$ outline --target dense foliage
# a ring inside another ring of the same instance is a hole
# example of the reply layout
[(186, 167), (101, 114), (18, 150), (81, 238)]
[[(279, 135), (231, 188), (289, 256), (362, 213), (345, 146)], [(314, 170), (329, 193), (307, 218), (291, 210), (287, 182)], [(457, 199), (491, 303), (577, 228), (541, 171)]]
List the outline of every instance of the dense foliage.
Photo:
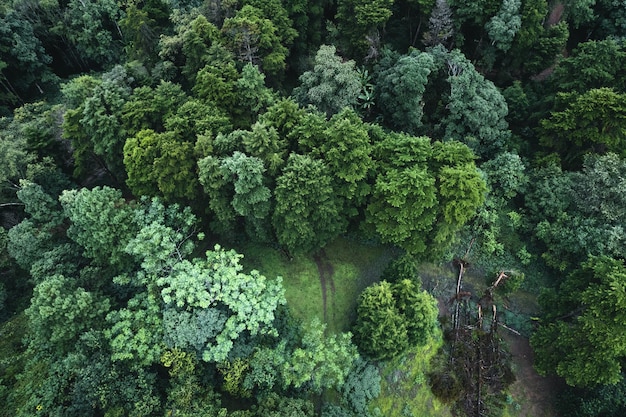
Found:
[[(499, 292), (522, 287), (540, 297), (541, 310), (531, 339), (539, 372), (561, 376), (580, 400), (565, 404), (569, 416), (620, 414), (626, 347), (624, 307), (626, 231), (626, 4), (610, 0), (409, 0), (233, 1), (191, 0), (0, 0), (0, 317), (7, 325), (25, 322), (11, 358), (0, 358), (0, 414), (13, 416), (230, 415), (358, 416), (373, 413), (366, 404), (381, 391), (375, 362), (395, 358), (436, 334), (438, 309), (434, 296), (422, 290), (416, 266), (425, 261), (473, 266), (478, 275), (507, 270)], [(299, 322), (292, 317), (281, 279), (251, 269), (232, 247), (251, 243), (277, 249), (288, 262), (301, 256), (316, 259), (339, 235), (385, 247), (401, 255), (380, 276), (370, 277), (355, 305), (352, 333), (333, 333), (320, 321)], [(442, 397), (471, 415), (460, 399), (478, 396), (477, 413), (501, 409), (506, 383), (492, 383), (481, 405), (481, 391), (444, 374), (432, 384)], [(445, 352), (471, 362), (468, 346), (500, 348), (492, 328), (455, 339)], [(429, 286), (442, 299), (472, 307), (461, 288), (452, 293), (444, 283)], [(477, 305), (497, 305), (489, 291)], [(497, 356), (493, 375), (506, 368)]]

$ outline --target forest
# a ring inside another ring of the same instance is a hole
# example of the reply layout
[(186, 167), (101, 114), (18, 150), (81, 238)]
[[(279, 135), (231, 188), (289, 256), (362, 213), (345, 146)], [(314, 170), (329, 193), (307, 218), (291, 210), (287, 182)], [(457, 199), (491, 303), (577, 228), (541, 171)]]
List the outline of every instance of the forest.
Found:
[[(626, 7), (623, 0), (0, 0), (0, 417), (66, 417), (169, 416), (262, 417), (504, 417), (527, 416), (609, 417), (626, 415)], [(548, 386), (549, 406), (533, 415), (534, 400), (518, 388), (524, 371), (514, 359), (515, 344), (528, 346), (534, 369)]]

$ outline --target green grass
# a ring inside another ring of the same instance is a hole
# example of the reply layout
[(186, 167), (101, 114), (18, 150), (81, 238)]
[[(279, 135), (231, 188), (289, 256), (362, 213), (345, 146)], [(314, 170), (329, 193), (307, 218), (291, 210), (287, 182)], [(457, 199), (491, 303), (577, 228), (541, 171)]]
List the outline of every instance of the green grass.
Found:
[[(356, 300), (363, 289), (379, 278), (382, 271), (391, 258), (390, 250), (381, 246), (369, 246), (344, 238), (338, 238), (325, 247), (325, 254), (334, 271), (332, 278), (334, 285), (334, 293), (328, 279), (326, 284), (327, 300), (325, 321), (329, 330), (333, 332), (348, 331), (355, 315)], [(324, 312), (320, 274), (312, 255), (296, 255), (290, 260), (279, 250), (255, 244), (248, 244), (236, 249), (244, 254), (243, 264), (249, 269), (257, 269), (268, 278), (282, 276), (289, 308), (295, 317), (306, 322), (316, 317), (324, 322)]]
[(433, 395), (428, 384), (427, 375), (431, 370), (430, 365), (432, 359), (443, 343), (441, 332), (437, 332), (424, 346), (412, 348), (407, 353), (400, 357), (383, 364), (381, 371), (382, 378), (381, 385), (381, 395), (369, 404), (372, 415), (378, 415), (386, 417), (450, 417), (451, 413), (448, 407), (437, 400)]

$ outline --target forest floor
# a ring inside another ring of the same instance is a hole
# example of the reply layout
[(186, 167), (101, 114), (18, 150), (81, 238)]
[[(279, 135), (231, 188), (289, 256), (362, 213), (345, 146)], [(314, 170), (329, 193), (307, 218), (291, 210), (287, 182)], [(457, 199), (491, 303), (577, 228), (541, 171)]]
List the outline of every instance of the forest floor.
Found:
[(554, 402), (559, 386), (563, 383), (557, 378), (553, 378), (543, 377), (538, 374), (533, 367), (533, 352), (528, 339), (522, 336), (518, 336), (508, 332), (503, 336), (509, 347), (511, 354), (516, 380), (510, 388), (511, 395), (514, 399), (514, 411), (510, 414), (520, 417), (557, 417)]

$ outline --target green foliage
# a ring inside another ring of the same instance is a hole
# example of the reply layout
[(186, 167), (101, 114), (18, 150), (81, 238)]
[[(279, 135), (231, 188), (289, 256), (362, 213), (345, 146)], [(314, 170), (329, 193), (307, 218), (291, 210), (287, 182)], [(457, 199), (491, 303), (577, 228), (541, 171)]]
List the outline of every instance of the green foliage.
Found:
[[(176, 317), (176, 313), (172, 312), (173, 318), (179, 324), (184, 323), (192, 328), (202, 323), (204, 335), (208, 338), (202, 341), (196, 339), (201, 335), (195, 335), (197, 345), (203, 344), (201, 353), (203, 361), (212, 362), (220, 362), (226, 359), (235, 342), (243, 331), (252, 335), (276, 332), (272, 327), (277, 306), (285, 303), (284, 294), (280, 281), (269, 281), (255, 270), (247, 274), (241, 272), (243, 268), (238, 261), (242, 256), (233, 251), (226, 251), (217, 246), (214, 251), (207, 252), (207, 260), (182, 261), (174, 265), (168, 275), (159, 278), (156, 282), (161, 288), (161, 296), (165, 304), (182, 312), (186, 310), (192, 312), (191, 318), (184, 312), (182, 317)], [(190, 329), (171, 327), (176, 332), (170, 337), (174, 340), (183, 340), (188, 346), (194, 342), (189, 340)], [(219, 312), (201, 312), (216, 307), (228, 313), (222, 327), (215, 330), (216, 322), (208, 322), (219, 317)], [(208, 330), (207, 325), (213, 326), (214, 330)], [(183, 336), (186, 331), (189, 336)]]
[(45, 50), (40, 39), (35, 35), (36, 24), (23, 14), (11, 8), (7, 2), (0, 10), (0, 56), (0, 80), (3, 88), (0, 94), (0, 106), (5, 110), (34, 97), (40, 97), (44, 88), (47, 89), (53, 85), (56, 79), (48, 65), (53, 59)]
[(395, 283), (405, 279), (421, 285), (421, 279), (418, 274), (417, 262), (415, 258), (410, 255), (405, 253), (394, 259), (385, 267), (381, 276), (381, 280), (387, 281), (391, 283)]
[(407, 333), (410, 345), (425, 345), (434, 332), (437, 326), (438, 309), (436, 299), (425, 291), (419, 291), (419, 287), (414, 282), (404, 278), (393, 286), (394, 297), (396, 301), (396, 306), (401, 315), (403, 315), (407, 323)]
[(121, 361), (135, 368), (146, 367), (159, 362), (164, 347), (163, 338), (163, 322), (161, 317), (159, 300), (151, 294), (139, 293), (128, 301), (127, 306), (118, 310), (113, 310), (107, 315), (106, 319), (110, 327), (105, 330), (105, 335), (110, 344), (112, 361)]
[(77, 140), (80, 147), (80, 141), (85, 139), (90, 142), (85, 146), (91, 147), (93, 153), (104, 160), (108, 169), (118, 176), (123, 177), (122, 159), (121, 150), (125, 136), (121, 115), (123, 107), (130, 95), (129, 80), (125, 71), (122, 67), (118, 66), (102, 76), (102, 83), (95, 86), (91, 95), (82, 104), (80, 124), (87, 138), (71, 137), (72, 141)]
[(572, 173), (561, 173), (556, 168), (547, 168), (540, 172), (540, 176), (533, 182), (533, 186), (527, 196), (527, 205), (532, 211), (536, 235), (546, 246), (543, 256), (548, 264), (561, 270), (573, 267), (589, 254), (594, 255), (604, 255), (619, 258), (624, 251), (624, 240), (620, 231), (624, 229), (623, 198), (625, 163), (613, 153), (601, 156), (587, 156), (582, 172)]
[(435, 63), (431, 54), (414, 50), (410, 54), (402, 56), (388, 68), (381, 68), (376, 77), (376, 87), (378, 104), (389, 125), (411, 134), (417, 134), (419, 129), (422, 125), (423, 108), (424, 104), (422, 98), (428, 81), (428, 77), (435, 67)]
[(354, 413), (359, 416), (366, 416), (369, 414), (368, 407), (368, 403), (379, 396), (381, 389), (380, 385), (381, 381), (381, 376), (379, 371), (375, 366), (360, 358), (355, 361), (354, 367), (348, 375), (345, 383), (341, 389), (342, 398)]
[(219, 109), (231, 112), (236, 104), (237, 97), (235, 92), (236, 84), (239, 74), (233, 62), (229, 62), (219, 66), (215, 65), (207, 65), (199, 70), (195, 75), (195, 83), (193, 90), (195, 96), (207, 103), (213, 105)]
[(276, 129), (263, 121), (259, 121), (253, 125), (251, 131), (244, 133), (241, 142), (246, 152), (251, 156), (260, 158), (264, 163), (268, 171), (272, 176), (276, 176), (285, 163), (287, 147), (286, 141), (284, 137), (280, 137)]
[(231, 157), (225, 158), (222, 163), (222, 168), (225, 182), (229, 179), (233, 181), (234, 195), (231, 202), (233, 208), (237, 214), (244, 217), (249, 224), (251, 237), (256, 237), (263, 240), (267, 233), (265, 225), (265, 219), (269, 216), (271, 194), (269, 188), (265, 185), (266, 181), (264, 175), (265, 169), (261, 159), (253, 157), (249, 157), (244, 154), (236, 151)]
[(171, 115), (164, 120), (164, 125), (166, 130), (174, 133), (176, 137), (187, 142), (193, 143), (197, 141), (201, 135), (205, 136), (228, 132), (232, 130), (232, 124), (229, 117), (224, 110), (211, 103), (207, 103), (197, 99), (190, 99), (177, 108)]
[(333, 179), (333, 188), (336, 194), (342, 201), (344, 217), (351, 217), (357, 214), (357, 210), (364, 202), (371, 189), (366, 181), (373, 164), (371, 156), (372, 149), (366, 127), (354, 110), (347, 108), (332, 116), (326, 128), (319, 136), (315, 135), (310, 138), (300, 137), (300, 146), (311, 149), (310, 155), (324, 161)]
[(283, 376), (286, 386), (301, 387), (305, 384), (309, 384), (313, 391), (318, 392), (328, 388), (337, 388), (343, 385), (346, 377), (358, 355), (356, 347), (351, 343), (351, 333), (345, 333), (338, 335), (324, 336), (325, 326), (316, 319), (309, 324), (302, 338), (302, 345), (294, 350), (283, 367)]
[(537, 355), (535, 366), (542, 374), (555, 373), (564, 378), (570, 386), (592, 386), (598, 384), (614, 384), (620, 381), (622, 361), (626, 352), (626, 346), (622, 337), (626, 300), (624, 265), (622, 261), (604, 257), (592, 257), (567, 278), (560, 287), (559, 295), (554, 294), (543, 298), (543, 305), (552, 319), (540, 327), (532, 336), (531, 343)]
[(337, 55), (335, 46), (322, 45), (317, 52), (313, 69), (304, 73), (300, 77), (300, 85), (293, 92), (295, 99), (302, 105), (312, 104), (329, 116), (338, 112), (345, 107), (356, 107), (358, 96), (361, 90), (361, 84), (358, 72), (355, 68), (355, 62), (350, 60), (345, 62)]
[(426, 252), (426, 238), (431, 229), (436, 218), (437, 201), (435, 179), (424, 167), (416, 166), (412, 168), (393, 169), (377, 176), (370, 202), (367, 208), (367, 221), (375, 226), (376, 231), (383, 241), (399, 245), (409, 252), (415, 254), (422, 254)]
[(357, 307), (357, 321), (355, 327), (356, 341), (362, 351), (373, 359), (377, 360), (394, 358), (406, 351), (410, 346), (423, 345), (434, 331), (436, 327), (438, 310), (435, 299), (425, 292), (420, 292), (415, 284), (408, 280), (403, 280), (393, 285), (384, 281), (366, 288), (360, 296)]
[(273, 21), (268, 18), (272, 12), (266, 13), (252, 5), (246, 4), (231, 17), (226, 19), (221, 30), (228, 46), (240, 61), (260, 66), (265, 72), (275, 75), (285, 70), (285, 60), (289, 50), (281, 42), (285, 41), (284, 36), (291, 38), (294, 30), (290, 30), (288, 34), (279, 32)]
[(623, 44), (612, 39), (607, 39), (596, 41), (588, 41), (580, 44), (573, 50), (571, 55), (559, 61), (551, 78), (559, 90), (565, 92), (576, 92), (582, 94), (591, 89), (598, 89), (604, 87), (612, 88), (619, 92), (623, 91), (626, 86), (626, 80), (620, 70), (626, 60), (626, 54)]
[(146, 129), (151, 129), (160, 132), (164, 130), (163, 121), (172, 116), (187, 99), (186, 95), (183, 91), (180, 85), (167, 81), (161, 80), (158, 86), (154, 89), (148, 86), (139, 87), (134, 89), (132, 94), (128, 100), (124, 105), (122, 111), (122, 118), (126, 132), (130, 136), (134, 136), (140, 131)]
[(619, 94), (609, 88), (590, 89), (583, 94), (571, 93), (558, 93), (557, 102), (549, 118), (541, 121), (541, 143), (550, 150), (558, 152), (569, 166), (577, 166), (582, 160), (583, 155), (587, 153), (598, 153), (615, 152), (624, 158), (624, 145), (626, 138), (626, 94)]
[(258, 67), (248, 63), (241, 69), (241, 76), (237, 81), (235, 89), (239, 106), (234, 110), (237, 114), (237, 118), (241, 119), (240, 126), (247, 128), (256, 120), (257, 116), (274, 103), (275, 97), (272, 91), (265, 84), (265, 75), (261, 72)]
[(346, 229), (346, 220), (340, 217), (340, 204), (336, 199), (329, 171), (325, 164), (321, 161), (305, 155), (291, 154), (283, 171), (276, 181), (275, 195), (276, 205), (272, 216), (272, 220), (279, 243), (291, 252), (310, 252), (322, 247)]
[(285, 397), (280, 396), (274, 393), (261, 401), (261, 402), (256, 410), (256, 416), (279, 417), (285, 416), (302, 417), (314, 417), (314, 405), (311, 401), (304, 399)]
[(450, 91), (449, 102), (446, 107), (448, 112), (442, 121), (445, 128), (445, 138), (457, 140), (467, 144), (478, 156), (487, 159), (506, 148), (510, 135), (505, 117), (508, 113), (508, 107), (502, 95), (492, 82), (485, 79), (463, 55), (456, 50), (442, 55), (449, 74), (447, 81), (450, 85)]
[(520, 29), (522, 22), (521, 17), (519, 13), (521, 4), (521, 0), (504, 0), (498, 12), (485, 26), (487, 32), (495, 47), (505, 52), (511, 47), (513, 40)]
[(120, 191), (107, 187), (97, 187), (91, 190), (86, 189), (66, 191), (59, 198), (66, 216), (72, 222), (66, 234), (84, 249), (84, 255), (101, 265), (109, 265), (123, 267), (127, 265), (128, 258), (123, 249), (137, 231), (131, 208), (127, 206)]
[(357, 47), (358, 51), (363, 51), (366, 46), (366, 37), (380, 28), (384, 28), (385, 24), (392, 14), (393, 0), (387, 0), (365, 1), (363, 0), (341, 0), (337, 2), (337, 14), (335, 17), (338, 24), (338, 28), (347, 38), (352, 46)]
[(487, 176), (486, 180), (489, 187), (489, 194), (491, 198), (496, 198), (506, 200), (512, 199), (519, 194), (525, 192), (525, 187), (529, 181), (525, 166), (518, 154), (509, 152), (505, 152), (497, 155), (497, 156), (481, 165), (481, 169)]
[(31, 343), (37, 345), (40, 350), (48, 349), (56, 355), (69, 351), (82, 335), (91, 329), (101, 327), (104, 318), (110, 307), (109, 300), (96, 293), (89, 292), (80, 287), (76, 287), (72, 279), (59, 275), (55, 275), (46, 278), (35, 287), (30, 306), (26, 311), (29, 320)]
[(625, 402), (626, 394), (626, 382), (623, 377), (617, 384), (609, 385), (603, 385), (588, 389), (566, 388), (558, 400), (558, 407), (560, 412), (576, 417), (597, 417), (615, 415), (620, 415), (626, 411), (626, 406)]
[(133, 137), (128, 139), (124, 146), (124, 162), (128, 175), (127, 184), (134, 194), (152, 196), (159, 195), (169, 201), (192, 200), (196, 194), (198, 184), (195, 173), (195, 162), (193, 158), (194, 148), (191, 143), (179, 140), (174, 132), (157, 133), (151, 130), (142, 130)]
[(473, 161), (474, 156), (468, 147), (458, 142), (436, 142), (431, 145), (428, 137), (413, 137), (401, 134), (386, 134), (379, 132), (383, 136), (374, 151), (379, 170), (366, 213), (366, 222), (372, 225), (383, 241), (396, 244), (411, 254), (423, 257), (435, 257), (450, 244), (455, 232), (474, 215), (484, 201), (485, 185), (477, 172)]

